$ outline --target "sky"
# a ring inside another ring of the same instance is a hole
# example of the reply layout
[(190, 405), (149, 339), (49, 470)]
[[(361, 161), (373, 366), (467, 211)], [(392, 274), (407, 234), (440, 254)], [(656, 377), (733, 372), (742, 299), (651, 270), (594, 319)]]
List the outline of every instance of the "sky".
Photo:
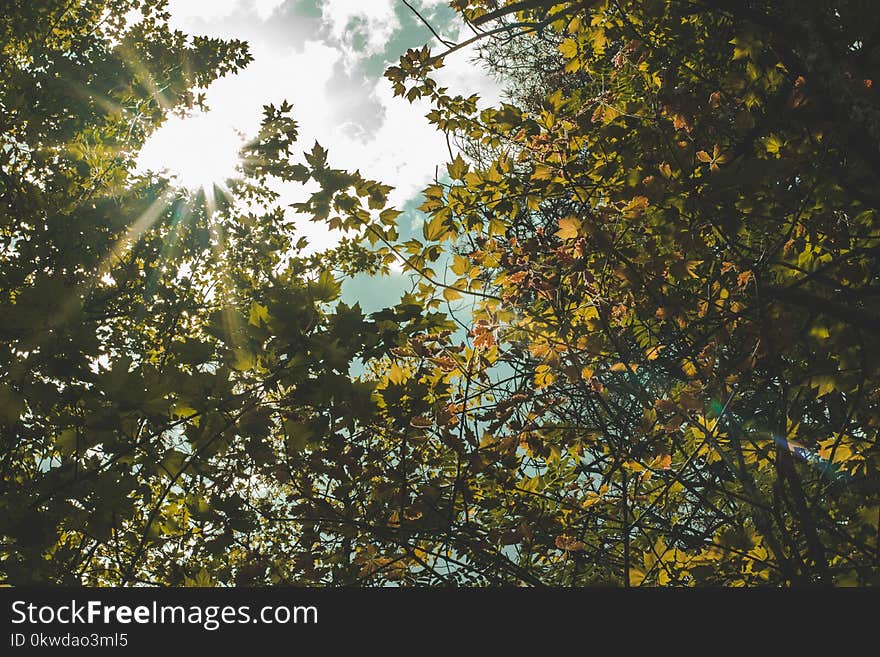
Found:
[[(254, 59), (243, 71), (216, 81), (207, 91), (208, 112), (183, 119), (171, 118), (148, 140), (139, 159), (139, 168), (179, 173), (184, 183), (193, 184), (200, 177), (224, 177), (232, 174), (242, 134), (252, 137), (257, 131), (264, 104), (289, 100), (300, 127), (300, 150), (309, 150), (316, 140), (329, 151), (329, 162), (334, 168), (359, 169), (364, 176), (395, 186), (390, 199), (397, 208), (408, 210), (400, 219), (413, 228), (423, 219), (414, 211), (420, 191), (433, 179), (436, 168), (448, 160), (447, 140), (423, 117), (430, 108), (423, 100), (412, 104), (394, 94), (382, 72), (409, 48), (430, 43), (436, 53), (441, 49), (430, 33), (401, 0), (170, 0), (171, 25), (187, 33), (248, 40)], [(482, 107), (498, 104), (501, 96), (497, 82), (472, 61), (473, 53), (463, 50), (448, 59), (436, 78), (453, 93), (480, 94)], [(412, 0), (412, 4), (445, 38), (459, 39), (459, 25), (446, 0)], [(333, 245), (338, 237), (322, 226), (303, 220), (303, 231), (316, 251)], [(279, 189), (285, 202), (301, 201), (307, 192), (300, 186)]]

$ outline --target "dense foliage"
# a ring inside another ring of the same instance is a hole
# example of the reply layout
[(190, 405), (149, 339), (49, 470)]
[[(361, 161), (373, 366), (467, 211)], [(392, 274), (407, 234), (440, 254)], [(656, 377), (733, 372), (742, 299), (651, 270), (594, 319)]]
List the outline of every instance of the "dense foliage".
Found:
[[(180, 192), (160, 177), (132, 174), (132, 155), (167, 112), (199, 102), (194, 90), (248, 62), (246, 45), (168, 33), (160, 2), (147, 3), (138, 22), (113, 21), (137, 1), (22, 4), (2, 19), (2, 303), (0, 390), (2, 572), (10, 582), (160, 583), (651, 585), (866, 585), (880, 579), (880, 355), (878, 187), (880, 180), (880, 102), (870, 73), (880, 67), (880, 18), (870, 2), (715, 1), (452, 2), (487, 62), (509, 85), (508, 103), (479, 112), (475, 98), (441, 88), (431, 74), (466, 44), (408, 51), (386, 74), (398, 95), (433, 103), (427, 118), (461, 147), (441, 178), (423, 192), (423, 239), (400, 239), (385, 185), (333, 168), (318, 144), (299, 161), (290, 106), (267, 107), (261, 133), (243, 150), (242, 179), (199, 193)], [(360, 235), (321, 257), (302, 258), (268, 178), (317, 184), (318, 190), (295, 210)], [(341, 276), (387, 268), (398, 260), (419, 282), (398, 305), (371, 315), (337, 301)]]
[[(168, 30), (162, 2), (59, 2), (23, 3), (3, 16), (2, 251), (0, 314), (0, 417), (3, 447), (0, 507), (3, 573), (10, 582), (163, 583), (263, 580), (286, 581), (295, 564), (277, 565), (278, 555), (308, 539), (308, 533), (256, 532), (267, 510), (261, 505), (298, 471), (292, 459), (310, 435), (327, 439), (331, 430), (356, 433), (362, 418), (370, 418), (370, 387), (348, 377), (349, 363), (356, 355), (365, 360), (396, 336), (399, 328), (365, 320), (357, 306), (328, 306), (340, 293), (329, 255), (325, 267), (296, 255), (304, 244), (293, 240), (294, 228), (265, 182), (268, 176), (294, 180), (304, 171), (285, 162), (298, 131), (288, 106), (266, 108), (261, 133), (243, 149), (243, 178), (227, 187), (191, 192), (174, 189), (165, 178), (133, 174), (134, 156), (148, 134), (170, 113), (201, 102), (195, 90), (249, 62), (247, 44), (191, 37)], [(338, 437), (326, 447), (335, 458), (348, 448)], [(349, 268), (362, 251), (350, 246), (345, 254)], [(380, 203), (386, 187), (370, 186)]]

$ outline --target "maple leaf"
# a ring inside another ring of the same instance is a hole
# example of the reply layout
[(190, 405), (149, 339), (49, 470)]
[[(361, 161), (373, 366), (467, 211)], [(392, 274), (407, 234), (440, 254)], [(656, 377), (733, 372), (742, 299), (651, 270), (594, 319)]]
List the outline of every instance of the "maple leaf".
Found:
[(574, 216), (568, 216), (559, 220), (559, 230), (554, 234), (562, 240), (574, 239), (578, 237), (581, 226), (580, 220)]

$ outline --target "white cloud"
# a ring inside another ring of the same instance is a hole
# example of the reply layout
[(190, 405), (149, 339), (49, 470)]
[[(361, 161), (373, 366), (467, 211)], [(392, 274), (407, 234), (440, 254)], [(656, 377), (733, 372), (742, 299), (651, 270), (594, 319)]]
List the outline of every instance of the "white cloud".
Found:
[(276, 9), (283, 4), (285, 0), (251, 0), (251, 4), (253, 5), (256, 12), (263, 20), (269, 18)]
[[(497, 81), (474, 59), (477, 47), (473, 45), (456, 52), (444, 59), (444, 66), (437, 71), (434, 76), (440, 86), (447, 86), (451, 95), (459, 94), (466, 96), (476, 93), (480, 96), (479, 107), (483, 108), (498, 105), (502, 99), (502, 91)], [(457, 37), (459, 42), (469, 38), (469, 34), (463, 26)], [(434, 48), (431, 53), (442, 52), (442, 48)]]
[(383, 51), (388, 39), (399, 25), (394, 9), (394, 0), (325, 0), (322, 9), (322, 17), (328, 25), (333, 36), (350, 54), (355, 50), (354, 42), (359, 39), (365, 39), (362, 48), (356, 48), (367, 54), (374, 54)]
[(246, 12), (256, 13), (261, 19), (266, 20), (280, 6), (284, 4), (285, 0), (169, 0), (169, 10), (171, 14), (172, 24), (183, 26), (194, 19), (201, 19), (214, 20), (228, 16), (240, 9)]
[[(175, 24), (185, 31), (227, 38), (241, 34), (250, 41), (254, 60), (243, 72), (217, 80), (206, 93), (211, 112), (198, 118), (198, 129), (187, 130), (187, 121), (170, 121), (150, 139), (140, 159), (141, 169), (175, 168), (175, 161), (192, 167), (194, 150), (201, 157), (211, 156), (206, 144), (213, 130), (218, 145), (228, 143), (237, 130), (253, 136), (258, 128), (263, 104), (289, 100), (294, 106), (293, 115), (300, 125), (300, 148), (307, 151), (315, 140), (328, 149), (331, 167), (360, 170), (363, 175), (396, 187), (390, 200), (400, 208), (433, 179), (435, 168), (448, 158), (446, 140), (423, 116), (430, 109), (425, 101), (410, 102), (394, 96), (386, 78), (366, 76), (361, 65), (368, 55), (384, 51), (387, 42), (399, 25), (392, 0), (325, 0), (321, 23), (307, 23), (305, 18), (292, 25), (279, 25), (281, 0), (173, 0), (170, 6)], [(447, 59), (437, 78), (454, 93), (480, 93), (484, 98), (483, 106), (497, 102), (499, 95), (497, 84), (469, 60), (469, 51), (462, 51)], [(337, 237), (320, 226), (306, 222), (304, 230), (316, 248), (331, 246)], [(301, 186), (280, 189), (284, 203), (303, 199), (305, 192)], [(361, 28), (366, 41), (362, 48), (354, 48), (353, 19)], [(289, 29), (300, 34), (295, 44), (276, 37)], [(290, 21), (292, 3), (283, 7)], [(310, 28), (303, 36), (303, 26)]]
[(172, 24), (184, 26), (192, 19), (204, 17), (219, 18), (229, 15), (241, 4), (240, 0), (170, 0), (168, 6), (172, 20)]

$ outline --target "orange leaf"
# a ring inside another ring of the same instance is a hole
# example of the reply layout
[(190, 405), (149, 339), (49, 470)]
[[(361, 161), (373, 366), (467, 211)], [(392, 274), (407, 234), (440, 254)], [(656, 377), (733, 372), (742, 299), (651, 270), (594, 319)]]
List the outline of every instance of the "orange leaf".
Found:
[(490, 331), (487, 331), (475, 337), (473, 343), (474, 347), (485, 347), (487, 348), (493, 346), (495, 342), (494, 334)]
[(673, 117), (673, 125), (676, 130), (683, 129), (690, 133), (692, 129), (692, 124), (687, 118), (680, 114), (674, 114)]
[(569, 216), (559, 220), (559, 230), (554, 234), (559, 238), (564, 240), (577, 238), (581, 225), (580, 221), (577, 217)]
[(429, 417), (425, 416), (418, 416), (411, 419), (410, 425), (415, 428), (427, 428), (432, 425), (432, 421)]
[(586, 545), (581, 541), (567, 535), (560, 535), (555, 538), (555, 543), (558, 548), (567, 552), (581, 551), (585, 549)]
[(624, 215), (630, 218), (635, 218), (641, 215), (647, 207), (649, 202), (646, 196), (637, 196), (632, 198), (628, 204), (623, 209)]

